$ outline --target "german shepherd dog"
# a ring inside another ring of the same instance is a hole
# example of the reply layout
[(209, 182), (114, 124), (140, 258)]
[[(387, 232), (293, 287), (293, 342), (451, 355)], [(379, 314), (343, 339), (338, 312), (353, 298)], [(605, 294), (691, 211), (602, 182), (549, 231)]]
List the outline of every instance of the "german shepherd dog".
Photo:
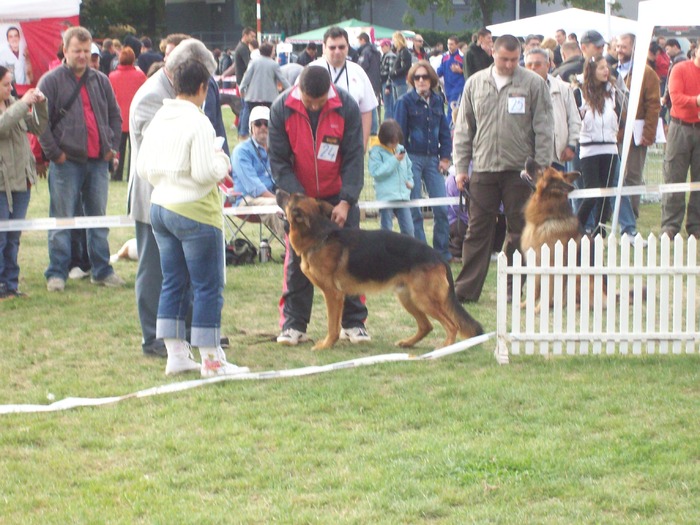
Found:
[[(550, 250), (550, 266), (554, 265), (554, 253), (555, 245), (559, 240), (566, 250), (570, 239), (574, 239), (578, 247), (582, 236), (578, 219), (574, 214), (568, 199), (569, 193), (575, 189), (572, 183), (580, 176), (579, 172), (561, 172), (551, 167), (542, 168), (533, 159), (528, 159), (522, 176), (535, 190), (525, 206), (524, 213), (526, 223), (521, 236), (521, 251), (524, 256), (531, 247), (535, 252), (537, 266), (541, 265), (541, 247), (546, 244)], [(540, 276), (536, 276), (536, 299), (541, 300)], [(550, 303), (552, 298), (550, 286)], [(538, 303), (537, 312), (541, 308)]]
[(332, 204), (296, 193), (291, 195), (278, 190), (277, 195), (278, 205), (285, 210), (289, 226), (289, 240), (293, 249), (301, 257), (301, 269), (310, 281), (323, 292), (327, 308), (328, 332), (324, 340), (316, 344), (313, 350), (331, 348), (339, 338), (344, 299), (346, 295), (356, 295), (391, 289), (396, 293), (402, 305), (416, 320), (419, 329), (414, 335), (395, 343), (401, 347), (411, 347), (423, 339), (433, 328), (428, 315), (440, 322), (446, 331), (445, 346), (454, 344), (458, 332), (465, 339), (484, 333), (481, 325), (468, 314), (457, 300), (450, 268), (433, 249), (412, 237), (382, 230), (368, 231), (352, 228), (342, 228), (330, 220)]

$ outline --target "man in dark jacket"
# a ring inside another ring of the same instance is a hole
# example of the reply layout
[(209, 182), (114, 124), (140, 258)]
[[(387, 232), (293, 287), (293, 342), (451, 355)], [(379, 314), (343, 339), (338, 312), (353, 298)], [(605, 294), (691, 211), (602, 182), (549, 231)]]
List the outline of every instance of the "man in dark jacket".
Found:
[[(381, 54), (374, 44), (371, 43), (370, 38), (365, 32), (359, 34), (358, 38), (360, 45), (358, 49), (359, 56), (358, 61), (359, 65), (364, 69), (372, 85), (373, 90), (378, 100), (381, 90), (381, 81), (380, 72)], [(376, 135), (378, 128), (378, 107), (373, 110), (372, 117), (372, 122), (370, 135)]]
[[(240, 85), (249, 64), (251, 52), (249, 46), (252, 41), (256, 39), (257, 35), (256, 31), (249, 27), (245, 27), (242, 32), (242, 36), (241, 40), (234, 51), (234, 64), (237, 84)], [(243, 139), (247, 138), (249, 132), (247, 128), (248, 117), (250, 109), (241, 97), (241, 114), (239, 118), (238, 134), (239, 138)]]
[(147, 74), (152, 64), (163, 60), (163, 55), (153, 49), (153, 45), (151, 39), (145, 35), (141, 40), (142, 46), (140, 54), (137, 61), (139, 67), (143, 72)]
[[(63, 36), (65, 63), (44, 75), (37, 86), (48, 98), (50, 125), (39, 138), (46, 157), (50, 160), (49, 176), (50, 211), (53, 218), (71, 218), (75, 216), (76, 204), (82, 201), (86, 216), (104, 216), (106, 212), (109, 184), (108, 165), (116, 155), (121, 135), (122, 121), (118, 104), (108, 78), (102, 73), (89, 67), (92, 38), (88, 30), (79, 26), (68, 28)], [(108, 228), (89, 228), (87, 238), (93, 284), (111, 287), (123, 286), (125, 282), (114, 272), (109, 260)], [(49, 266), (45, 273), (48, 291), (59, 292), (64, 290), (69, 271), (71, 253), (70, 230), (62, 229), (49, 231)]]
[[(272, 175), (278, 188), (291, 193), (298, 192), (327, 201), (334, 206), (331, 219), (342, 227), (359, 227), (360, 214), (357, 204), (364, 181), (364, 147), (362, 141), (362, 127), (358, 105), (347, 92), (332, 85), (327, 70), (321, 67), (306, 67), (300, 76), (298, 85), (289, 88), (273, 103), (270, 114), (269, 151)], [(287, 243), (281, 313), (282, 332), (277, 339), (278, 344), (293, 345), (307, 341), (306, 329), (310, 319), (313, 300), (313, 286), (300, 269), (300, 259)], [(368, 311), (357, 296), (346, 297), (343, 310), (341, 339), (348, 339), (353, 343), (369, 341), (370, 337), (363, 325)]]
[(300, 54), (298, 59), (297, 64), (304, 66), (309, 64), (314, 61), (317, 57), (317, 45), (313, 42), (309, 42), (306, 47), (304, 51)]
[(585, 59), (582, 55), (581, 50), (576, 42), (566, 41), (561, 47), (561, 52), (563, 60), (562, 64), (552, 72), (552, 76), (557, 76), (566, 82), (570, 82), (572, 77), (582, 73)]
[(471, 44), (466, 54), (465, 59), (464, 75), (465, 79), (477, 72), (490, 66), (493, 62), (492, 52), (493, 48), (493, 41), (491, 31), (483, 27), (477, 34), (477, 39), (476, 43)]

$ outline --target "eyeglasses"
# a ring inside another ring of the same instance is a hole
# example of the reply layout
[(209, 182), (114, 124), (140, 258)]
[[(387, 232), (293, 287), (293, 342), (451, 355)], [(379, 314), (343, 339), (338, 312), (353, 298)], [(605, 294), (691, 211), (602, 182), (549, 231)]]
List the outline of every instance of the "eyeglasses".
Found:
[(414, 81), (418, 81), (423, 80), (429, 81), (430, 80), (430, 76), (427, 74), (415, 74), (413, 78), (414, 78)]
[(345, 50), (347, 46), (345, 45), (339, 45), (335, 46), (328, 46), (328, 49), (331, 51), (335, 51), (336, 49), (341, 51)]
[(255, 120), (253, 123), (255, 127), (263, 127), (261, 126), (269, 127), (268, 122), (267, 120), (261, 119), (257, 119), (259, 120)]

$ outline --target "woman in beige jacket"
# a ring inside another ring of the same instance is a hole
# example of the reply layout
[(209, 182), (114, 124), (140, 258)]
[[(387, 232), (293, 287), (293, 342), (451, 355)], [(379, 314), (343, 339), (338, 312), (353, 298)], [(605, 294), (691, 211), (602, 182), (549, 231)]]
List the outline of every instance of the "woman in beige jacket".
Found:
[[(26, 215), (30, 197), (30, 189), (36, 178), (35, 160), (30, 147), (27, 131), (38, 135), (45, 129), (48, 121), (48, 112), (46, 99), (41, 92), (35, 89), (29, 89), (19, 101), (12, 96), (12, 74), (7, 68), (0, 66), (0, 221), (12, 219), (23, 219)], [(21, 231), (0, 232), (0, 299), (22, 296), (18, 289), (19, 274), (18, 255)]]

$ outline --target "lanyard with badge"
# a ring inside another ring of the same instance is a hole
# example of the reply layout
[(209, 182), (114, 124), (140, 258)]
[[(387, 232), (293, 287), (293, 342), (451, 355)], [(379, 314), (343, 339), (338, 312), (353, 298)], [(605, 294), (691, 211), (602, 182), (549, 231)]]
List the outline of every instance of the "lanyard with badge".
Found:
[[(349, 82), (349, 78), (347, 68), (347, 61), (346, 61), (343, 66), (342, 68), (337, 74), (334, 80), (333, 79), (333, 84), (337, 86), (338, 81), (343, 73), (344, 72), (345, 72), (347, 91), (350, 92)], [(330, 67), (330, 66), (327, 62), (327, 68), (330, 76), (333, 78)]]

